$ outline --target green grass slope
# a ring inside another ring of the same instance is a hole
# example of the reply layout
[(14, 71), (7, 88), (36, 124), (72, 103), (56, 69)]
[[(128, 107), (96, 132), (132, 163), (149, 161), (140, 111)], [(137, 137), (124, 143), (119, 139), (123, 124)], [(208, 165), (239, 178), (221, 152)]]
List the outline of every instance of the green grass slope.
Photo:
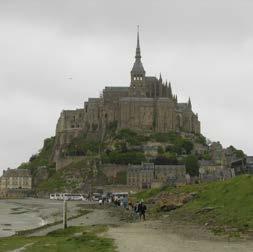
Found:
[[(242, 230), (242, 231), (249, 228), (253, 228), (253, 176), (240, 176), (228, 181), (211, 183), (203, 186), (196, 188), (199, 193), (199, 197), (195, 200), (186, 205), (183, 209), (180, 209), (180, 211), (185, 210), (193, 215), (201, 221), (209, 221), (213, 225), (222, 225), (236, 227)], [(204, 211), (204, 209), (210, 209), (210, 211)]]
[(157, 195), (161, 192), (165, 191), (177, 194), (188, 192), (197, 192), (197, 197), (172, 213), (178, 217), (187, 220), (193, 220), (203, 224), (209, 225), (213, 227), (217, 227), (217, 231), (221, 230), (220, 227), (226, 228), (227, 227), (234, 227), (241, 231), (253, 229), (253, 176), (248, 175), (244, 175), (233, 178), (232, 180), (214, 182), (202, 184), (180, 186), (176, 188), (167, 187), (159, 189), (151, 189), (137, 194), (137, 199), (142, 199), (146, 200)]

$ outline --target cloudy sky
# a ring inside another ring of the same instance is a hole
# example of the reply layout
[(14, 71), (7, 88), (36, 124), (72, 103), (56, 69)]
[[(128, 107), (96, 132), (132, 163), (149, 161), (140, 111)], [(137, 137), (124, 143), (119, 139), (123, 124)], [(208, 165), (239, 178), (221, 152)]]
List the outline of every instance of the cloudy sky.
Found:
[(0, 141), (0, 171), (8, 167), (14, 168), (22, 162), (27, 160), (42, 147), (43, 139), (54, 135), (56, 123), (61, 110), (82, 107), (86, 98), (98, 96), (105, 85), (129, 85), (131, 68), (133, 63), (136, 43), (136, 24), (141, 26), (141, 47), (144, 67), (148, 75), (157, 75), (161, 72), (164, 79), (170, 80), (174, 91), (182, 102), (191, 97), (194, 111), (199, 113), (203, 134), (212, 140), (219, 140), (224, 146), (233, 145), (246, 151), (247, 154), (253, 154), (253, 119), (252, 115), (253, 99), (253, 0), (177, 0), (130, 0), (126, 1), (114, 0), (0, 0)]

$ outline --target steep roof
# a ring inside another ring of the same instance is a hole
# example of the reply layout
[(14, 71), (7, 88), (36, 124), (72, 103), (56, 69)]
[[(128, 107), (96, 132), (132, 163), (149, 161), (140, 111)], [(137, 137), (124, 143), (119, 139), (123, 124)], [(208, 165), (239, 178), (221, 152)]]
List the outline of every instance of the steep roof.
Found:
[(104, 90), (104, 91), (117, 92), (128, 92), (129, 88), (130, 87), (116, 86), (106, 86)]
[(145, 71), (141, 61), (141, 54), (139, 38), (139, 31), (138, 29), (137, 38), (137, 44), (136, 51), (135, 60), (131, 73), (135, 75), (145, 75)]
[(26, 169), (8, 169), (3, 172), (3, 177), (31, 177), (31, 173), (30, 170)]

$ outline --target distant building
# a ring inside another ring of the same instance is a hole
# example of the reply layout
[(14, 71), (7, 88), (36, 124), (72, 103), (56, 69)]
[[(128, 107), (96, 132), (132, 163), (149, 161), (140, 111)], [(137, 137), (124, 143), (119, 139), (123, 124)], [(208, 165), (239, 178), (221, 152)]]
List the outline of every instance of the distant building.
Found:
[[(191, 99), (184, 102), (178, 102), (177, 95), (172, 92), (172, 84), (166, 80), (163, 80), (161, 74), (158, 78), (154, 76), (147, 76), (141, 60), (141, 53), (139, 37), (138, 31), (135, 59), (133, 66), (130, 73), (130, 83), (125, 86), (106, 86), (99, 98), (90, 98), (84, 103), (84, 107), (76, 110), (65, 110), (61, 112), (56, 128), (56, 139), (54, 149), (53, 159), (56, 163), (57, 170), (61, 167), (58, 163), (62, 156), (64, 147), (70, 143), (72, 139), (82, 133), (94, 136), (103, 136), (106, 130), (113, 126), (118, 129), (122, 129), (126, 128), (136, 130), (155, 132), (184, 132), (196, 134), (201, 134), (201, 128), (198, 114), (193, 111), (192, 106)], [(158, 150), (146, 147), (145, 151), (152, 156)]]
[(246, 157), (235, 160), (232, 162), (231, 163), (231, 169), (232, 167), (235, 171), (235, 174), (238, 175), (246, 173), (253, 174), (253, 156), (246, 156)]
[(12, 169), (8, 168), (8, 169), (3, 171), (3, 174), (1, 178), (0, 179), (0, 191), (12, 190), (13, 189), (22, 189), (31, 190), (32, 188), (32, 179), (31, 172), (27, 169)]
[(143, 163), (140, 165), (130, 165), (128, 166), (127, 177), (127, 184), (130, 186), (136, 187), (140, 189), (145, 188), (150, 188), (156, 186), (156, 185), (171, 184), (182, 182), (185, 182), (185, 173), (186, 175), (185, 166), (183, 165), (156, 165), (153, 163)]
[(253, 156), (247, 156), (246, 159), (246, 169), (248, 172), (249, 173), (253, 173)]

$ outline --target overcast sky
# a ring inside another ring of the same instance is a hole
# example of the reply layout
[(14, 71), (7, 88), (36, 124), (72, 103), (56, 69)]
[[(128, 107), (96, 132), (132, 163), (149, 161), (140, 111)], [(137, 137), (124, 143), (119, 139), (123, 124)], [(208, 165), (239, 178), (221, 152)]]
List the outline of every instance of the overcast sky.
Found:
[(178, 95), (179, 102), (185, 102), (190, 95), (194, 111), (199, 113), (203, 135), (214, 141), (220, 140), (224, 147), (231, 145), (243, 149), (248, 155), (253, 154), (253, 119), (252, 115), (253, 101), (253, 1), (249, 0), (180, 0), (176, 1), (170, 0), (105, 0), (0, 0), (0, 148), (0, 171), (8, 167), (14, 168), (19, 164), (27, 160), (42, 147), (43, 139), (54, 135), (56, 123), (61, 110), (82, 107), (85, 100), (89, 97), (97, 97), (105, 85), (128, 86), (130, 82), (130, 71), (133, 63), (136, 44), (136, 25), (140, 25), (142, 58), (147, 75), (157, 75), (161, 72), (164, 79), (171, 80), (174, 93)]

